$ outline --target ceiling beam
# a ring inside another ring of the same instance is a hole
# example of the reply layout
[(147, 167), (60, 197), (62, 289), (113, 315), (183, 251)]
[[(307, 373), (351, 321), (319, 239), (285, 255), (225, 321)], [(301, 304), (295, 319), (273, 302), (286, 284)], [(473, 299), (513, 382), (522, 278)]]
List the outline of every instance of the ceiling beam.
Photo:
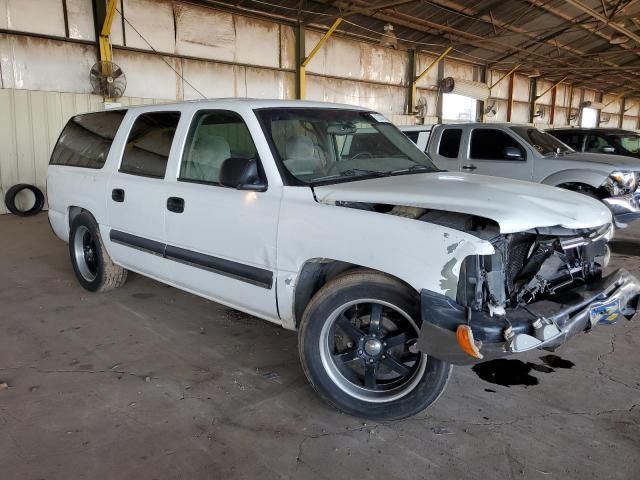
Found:
[(569, 4), (603, 23), (612, 29), (626, 36), (637, 43), (640, 43), (640, 36), (611, 20), (606, 16), (589, 7), (578, 0), (564, 0)]

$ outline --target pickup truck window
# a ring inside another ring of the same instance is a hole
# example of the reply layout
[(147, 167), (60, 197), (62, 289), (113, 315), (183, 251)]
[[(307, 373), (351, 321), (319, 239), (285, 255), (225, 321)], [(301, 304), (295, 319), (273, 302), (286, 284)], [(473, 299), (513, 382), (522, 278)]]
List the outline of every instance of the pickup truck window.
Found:
[(73, 116), (65, 126), (56, 144), (50, 160), (50, 164), (100, 169), (104, 165), (114, 138), (126, 113), (126, 110), (115, 110), (109, 111)]
[(582, 151), (582, 149), (584, 134), (577, 132), (553, 131), (551, 134), (562, 142), (569, 146), (573, 149), (578, 151)]
[(514, 147), (520, 150), (523, 158), (525, 158), (525, 152), (521, 145), (513, 138), (508, 134), (500, 130), (484, 128), (477, 128), (472, 131), (470, 150), (470, 157), (474, 159), (487, 160), (523, 161), (508, 158), (504, 152), (507, 147)]
[(391, 124), (380, 120), (377, 115), (364, 111), (323, 108), (278, 108), (256, 110), (266, 135), (271, 144), (274, 155), (283, 167), (286, 180), (294, 184), (318, 184), (356, 180), (371, 177), (437, 170), (428, 157), (415, 146), (408, 137)]
[(554, 154), (558, 152), (562, 153), (571, 151), (570, 148), (552, 135), (532, 127), (511, 127), (511, 130), (532, 146), (540, 153), (543, 155)]
[(413, 142), (417, 144), (419, 138), (420, 132), (418, 131), (404, 131), (405, 135)]
[(180, 172), (179, 180), (219, 185), (219, 174), (222, 163), (229, 158), (241, 158), (254, 159), (258, 158), (257, 150), (245, 123), (238, 113), (227, 111), (203, 111), (197, 113), (193, 119), (185, 147)]
[(438, 154), (444, 157), (454, 159), (458, 157), (460, 144), (462, 135), (462, 129), (456, 129), (448, 128), (443, 131), (440, 141), (439, 147)]
[(155, 178), (164, 178), (168, 159), (171, 147), (180, 117), (180, 112), (152, 112), (143, 114), (136, 118), (129, 135), (125, 148), (119, 172)]

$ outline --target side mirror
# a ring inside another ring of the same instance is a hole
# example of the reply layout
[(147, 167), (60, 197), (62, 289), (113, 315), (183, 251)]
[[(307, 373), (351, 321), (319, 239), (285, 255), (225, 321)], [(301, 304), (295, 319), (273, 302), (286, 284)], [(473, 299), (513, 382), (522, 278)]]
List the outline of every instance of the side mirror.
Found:
[(523, 160), (524, 158), (520, 149), (516, 147), (510, 146), (509, 147), (505, 147), (503, 150), (503, 156), (505, 159), (512, 160)]
[(219, 179), (220, 184), (224, 186), (241, 190), (256, 191), (261, 192), (266, 191), (267, 187), (266, 183), (259, 175), (257, 161), (244, 158), (236, 158), (232, 157), (225, 160), (221, 165)]
[(606, 146), (601, 149), (601, 153), (615, 154), (616, 152), (615, 148), (611, 146)]

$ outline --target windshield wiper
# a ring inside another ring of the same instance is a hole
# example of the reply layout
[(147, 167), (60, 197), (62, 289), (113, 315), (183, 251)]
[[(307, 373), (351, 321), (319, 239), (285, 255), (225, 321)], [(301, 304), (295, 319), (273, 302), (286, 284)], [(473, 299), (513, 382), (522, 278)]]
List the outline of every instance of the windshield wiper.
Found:
[(434, 171), (434, 169), (430, 167), (425, 165), (415, 164), (410, 167), (406, 168), (398, 169), (387, 172), (392, 175), (404, 173), (417, 171), (420, 172), (426, 171), (430, 172)]
[(343, 177), (371, 176), (378, 177), (388, 176), (390, 174), (387, 172), (383, 172), (371, 170), (363, 169), (349, 169), (342, 172), (335, 174), (323, 177), (313, 179), (313, 183)]

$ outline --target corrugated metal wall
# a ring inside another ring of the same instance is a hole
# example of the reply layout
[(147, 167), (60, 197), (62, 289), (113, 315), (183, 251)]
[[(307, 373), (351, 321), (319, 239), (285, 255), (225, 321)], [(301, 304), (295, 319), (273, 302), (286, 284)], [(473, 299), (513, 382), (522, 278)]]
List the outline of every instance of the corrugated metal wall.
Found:
[[(50, 155), (62, 128), (68, 119), (75, 114), (103, 110), (102, 97), (94, 95), (12, 89), (0, 89), (0, 213), (7, 213), (3, 198), (7, 189), (18, 183), (28, 183), (36, 185), (45, 193), (46, 170)], [(126, 97), (119, 100), (122, 105), (136, 105), (159, 102), (159, 100)]]

